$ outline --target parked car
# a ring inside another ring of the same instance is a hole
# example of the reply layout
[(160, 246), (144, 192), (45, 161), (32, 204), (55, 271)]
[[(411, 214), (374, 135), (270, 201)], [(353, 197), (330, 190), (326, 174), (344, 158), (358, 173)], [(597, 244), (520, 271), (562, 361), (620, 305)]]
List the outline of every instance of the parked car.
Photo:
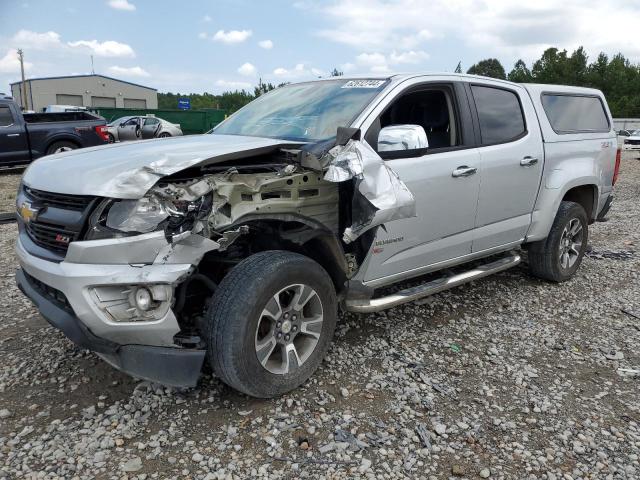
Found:
[(624, 138), (623, 143), (623, 149), (628, 150), (640, 150), (640, 130), (630, 131), (629, 135)]
[(11, 168), (25, 165), (42, 156), (85, 147), (102, 145), (108, 142), (105, 119), (86, 112), (23, 114), (17, 104), (11, 99), (0, 98), (0, 168)]
[(163, 138), (183, 135), (180, 125), (172, 123), (152, 115), (144, 116), (131, 116), (119, 118), (109, 123), (108, 128), (109, 142), (113, 143), (117, 141), (135, 140), (157, 138)]
[[(331, 342), (339, 309), (366, 314), (399, 305), (518, 265), (526, 249), (530, 274), (555, 283), (573, 278), (587, 249), (589, 225), (608, 214), (620, 161), (611, 116), (603, 95), (599, 90), (555, 85), (523, 85), (476, 76), (414, 74), (365, 79), (338, 78), (284, 86), (256, 99), (205, 135), (114, 145), (90, 151), (67, 152), (37, 161), (25, 174), (17, 196), (19, 223), (17, 284), (50, 322), (83, 348), (88, 348), (125, 373), (169, 385), (193, 386), (206, 360), (218, 377), (239, 391), (257, 397), (278, 396), (304, 383), (320, 364)], [(413, 287), (380, 290), (411, 279)]]

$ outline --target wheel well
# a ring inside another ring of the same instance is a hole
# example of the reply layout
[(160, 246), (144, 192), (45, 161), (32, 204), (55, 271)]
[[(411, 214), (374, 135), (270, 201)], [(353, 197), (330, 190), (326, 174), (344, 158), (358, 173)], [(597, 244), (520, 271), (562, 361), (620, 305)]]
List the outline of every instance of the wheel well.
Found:
[(579, 204), (584, 208), (590, 223), (592, 223), (594, 214), (597, 192), (597, 187), (594, 185), (584, 185), (575, 187), (566, 192), (562, 200), (565, 201), (571, 201)]
[[(320, 225), (313, 225), (304, 220), (266, 220), (245, 221), (240, 225), (249, 227), (248, 233), (241, 235), (224, 251), (213, 250), (205, 254), (193, 274), (179, 285), (176, 295), (181, 299), (176, 305), (176, 314), (182, 327), (192, 322), (189, 318), (196, 318), (205, 309), (212, 292), (232, 268), (242, 260), (259, 252), (271, 250), (283, 250), (299, 253), (308, 257), (320, 264), (327, 272), (331, 278), (338, 295), (342, 293), (346, 286), (349, 267), (341, 244), (335, 234)], [(231, 228), (238, 228), (239, 224)]]
[(77, 148), (81, 148), (81, 146), (78, 141), (77, 141), (73, 139), (61, 138), (63, 139), (55, 139), (49, 142), (44, 152), (48, 152), (51, 147), (57, 143), (64, 142), (74, 144)]

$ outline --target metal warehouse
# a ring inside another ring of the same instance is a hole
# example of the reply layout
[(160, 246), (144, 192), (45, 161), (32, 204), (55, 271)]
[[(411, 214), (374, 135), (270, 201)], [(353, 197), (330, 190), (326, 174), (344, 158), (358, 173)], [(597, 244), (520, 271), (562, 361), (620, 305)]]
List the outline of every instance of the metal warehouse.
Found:
[[(29, 110), (42, 111), (49, 105), (67, 105), (89, 107), (157, 109), (158, 103), (156, 89), (101, 75), (93, 74), (85, 75), (26, 79), (24, 89), (21, 81), (11, 84), (12, 95), (18, 104)], [(23, 91), (25, 99), (23, 103)]]

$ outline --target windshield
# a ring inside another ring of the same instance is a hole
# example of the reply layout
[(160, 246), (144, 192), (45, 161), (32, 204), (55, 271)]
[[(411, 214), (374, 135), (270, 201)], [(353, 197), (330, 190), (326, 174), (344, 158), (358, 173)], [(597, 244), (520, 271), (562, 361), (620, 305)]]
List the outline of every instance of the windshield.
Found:
[(348, 127), (355, 118), (366, 106), (387, 84), (387, 80), (374, 79), (352, 80), (342, 80), (321, 81), (284, 86), (257, 98), (226, 120), (213, 130), (212, 134), (242, 135), (275, 138), (297, 141), (312, 142), (329, 139), (335, 136), (338, 127), (343, 126)]
[(630, 136), (640, 136), (640, 130), (635, 130), (630, 132)]

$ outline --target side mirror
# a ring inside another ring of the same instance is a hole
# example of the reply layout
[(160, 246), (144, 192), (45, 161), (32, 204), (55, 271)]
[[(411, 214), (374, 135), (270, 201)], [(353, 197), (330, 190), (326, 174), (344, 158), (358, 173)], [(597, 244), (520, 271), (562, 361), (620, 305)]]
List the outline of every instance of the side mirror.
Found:
[(378, 138), (378, 152), (383, 152), (409, 150), (423, 149), (428, 148), (428, 141), (426, 133), (423, 127), (418, 125), (408, 125), (394, 125), (385, 127), (380, 130)]

